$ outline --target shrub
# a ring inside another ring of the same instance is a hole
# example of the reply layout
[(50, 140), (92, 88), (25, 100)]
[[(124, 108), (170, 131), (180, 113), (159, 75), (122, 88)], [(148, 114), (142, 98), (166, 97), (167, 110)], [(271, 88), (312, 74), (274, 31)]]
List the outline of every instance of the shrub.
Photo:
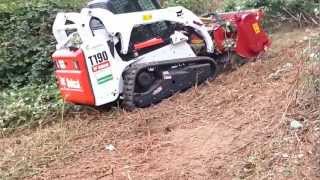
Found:
[(175, 6), (179, 5), (183, 6), (188, 9), (189, 9), (195, 13), (197, 14), (201, 14), (209, 12), (213, 10), (214, 9), (214, 5), (212, 0), (168, 0), (164, 2), (164, 6)]
[(0, 128), (14, 128), (26, 124), (31, 124), (42, 118), (52, 115), (60, 111), (63, 105), (63, 101), (59, 97), (59, 93), (57, 93), (57, 87), (54, 85), (29, 85), (22, 88), (16, 88), (0, 92)]
[(48, 81), (52, 78), (51, 76), (53, 69), (52, 63), (50, 57), (54, 49), (54, 39), (52, 35), (52, 26), (54, 18), (58, 11), (66, 11), (74, 8), (67, 4), (59, 5), (57, 3), (50, 1), (37, 1), (37, 3), (26, 3), (20, 7), (18, 2), (13, 2), (7, 6), (10, 11), (6, 12), (0, 11), (0, 88), (4, 88), (9, 86), (19, 86), (21, 87), (30, 83), (35, 83), (40, 84)]
[(56, 114), (63, 104), (58, 92), (54, 81), (52, 61), (50, 57), (54, 49), (55, 41), (52, 34), (52, 25), (57, 12), (62, 11), (69, 11), (74, 9), (76, 5), (83, 1), (78, 1), (75, 5), (76, 0), (62, 1), (34, 0), (30, 2), (22, 1), (12, 1), (6, 0), (0, 2), (0, 128), (14, 128), (21, 125), (33, 123), (48, 115)]
[(269, 20), (270, 20), (274, 23), (281, 22), (291, 22), (298, 23), (300, 26), (306, 24), (320, 24), (320, 14), (319, 12), (320, 4), (319, 0), (307, 0), (309, 1), (301, 0), (294, 0), (296, 1), (290, 0), (227, 0), (225, 3), (224, 9), (227, 11), (235, 10), (239, 10), (253, 8), (263, 8), (266, 10), (266, 14)]

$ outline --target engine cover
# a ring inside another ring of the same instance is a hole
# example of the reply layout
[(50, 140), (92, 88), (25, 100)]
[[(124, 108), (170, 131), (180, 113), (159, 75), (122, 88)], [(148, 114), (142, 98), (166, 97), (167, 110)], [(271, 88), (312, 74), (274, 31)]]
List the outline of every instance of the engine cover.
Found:
[(77, 104), (95, 105), (95, 99), (93, 93), (91, 84), (88, 73), (84, 55), (82, 50), (73, 51), (69, 50), (58, 50), (52, 55), (53, 59), (56, 70), (55, 69), (55, 74), (57, 79), (57, 83), (60, 90), (61, 94), (65, 101)]

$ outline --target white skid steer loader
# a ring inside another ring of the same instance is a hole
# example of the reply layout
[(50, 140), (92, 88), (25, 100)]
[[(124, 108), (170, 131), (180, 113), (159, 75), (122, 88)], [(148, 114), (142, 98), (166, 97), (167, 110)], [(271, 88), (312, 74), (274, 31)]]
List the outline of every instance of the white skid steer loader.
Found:
[(186, 90), (194, 85), (216, 77), (220, 64), (226, 63), (227, 55), (233, 53), (246, 58), (255, 57), (269, 46), (270, 42), (259, 22), (263, 14), (260, 10), (230, 14), (209, 14), (206, 19), (212, 21), (212, 26), (206, 26), (202, 19), (183, 7), (173, 7), (162, 9), (156, 0), (93, 0), (79, 13), (58, 13), (53, 26), (53, 33), (57, 42), (56, 51), (53, 55), (53, 59), (56, 70), (55, 72), (60, 91), (65, 100), (72, 103), (99, 106), (121, 100), (125, 108), (131, 110), (136, 107), (146, 107), (159, 102), (177, 92)]

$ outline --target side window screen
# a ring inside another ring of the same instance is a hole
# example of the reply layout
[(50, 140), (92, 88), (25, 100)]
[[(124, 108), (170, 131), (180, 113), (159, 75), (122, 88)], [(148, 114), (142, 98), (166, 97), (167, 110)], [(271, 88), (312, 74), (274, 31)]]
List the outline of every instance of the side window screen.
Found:
[(126, 13), (139, 11), (138, 10), (138, 9), (135, 5), (134, 1), (122, 0), (113, 0), (110, 2), (113, 10), (116, 14)]
[(160, 6), (157, 0), (94, 0), (89, 3), (89, 8), (100, 8), (107, 9), (113, 13), (116, 14), (120, 14), (134, 12), (149, 10), (159, 9), (161, 7)]
[(153, 10), (158, 8), (153, 4), (153, 2), (149, 0), (148, 0), (138, 0), (138, 3), (142, 10)]
[(104, 25), (103, 24), (100, 20), (96, 18), (92, 18), (90, 22), (90, 26), (91, 30), (95, 30), (104, 29)]

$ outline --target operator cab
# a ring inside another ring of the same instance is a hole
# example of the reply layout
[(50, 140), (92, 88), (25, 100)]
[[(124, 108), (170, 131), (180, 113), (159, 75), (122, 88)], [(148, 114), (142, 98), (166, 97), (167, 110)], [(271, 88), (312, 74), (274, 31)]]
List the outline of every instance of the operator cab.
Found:
[[(137, 50), (134, 48), (144, 43), (147, 44), (153, 44), (149, 42), (155, 39), (162, 39), (162, 41), (157, 41), (163, 43), (155, 44), (160, 47), (165, 45), (165, 41), (170, 38), (170, 36), (173, 32), (171, 28), (169, 22), (159, 22), (151, 24), (143, 25), (138, 26), (133, 29), (130, 41), (130, 46), (129, 51)], [(162, 9), (158, 0), (93, 0), (88, 3), (88, 8), (100, 8), (108, 10), (113, 13), (116, 14), (130, 13), (135, 12)], [(103, 29), (104, 27), (101, 21), (98, 19), (93, 18), (90, 23), (91, 28), (93, 31), (96, 30)], [(153, 45), (151, 49), (147, 47), (143, 49), (139, 49), (141, 55), (158, 47)]]
[(160, 9), (161, 7), (158, 1), (159, 0), (93, 0), (88, 3), (88, 7), (91, 8), (101, 8), (106, 9), (110, 11), (115, 14), (119, 14), (126, 13), (142, 11), (157, 9)]

